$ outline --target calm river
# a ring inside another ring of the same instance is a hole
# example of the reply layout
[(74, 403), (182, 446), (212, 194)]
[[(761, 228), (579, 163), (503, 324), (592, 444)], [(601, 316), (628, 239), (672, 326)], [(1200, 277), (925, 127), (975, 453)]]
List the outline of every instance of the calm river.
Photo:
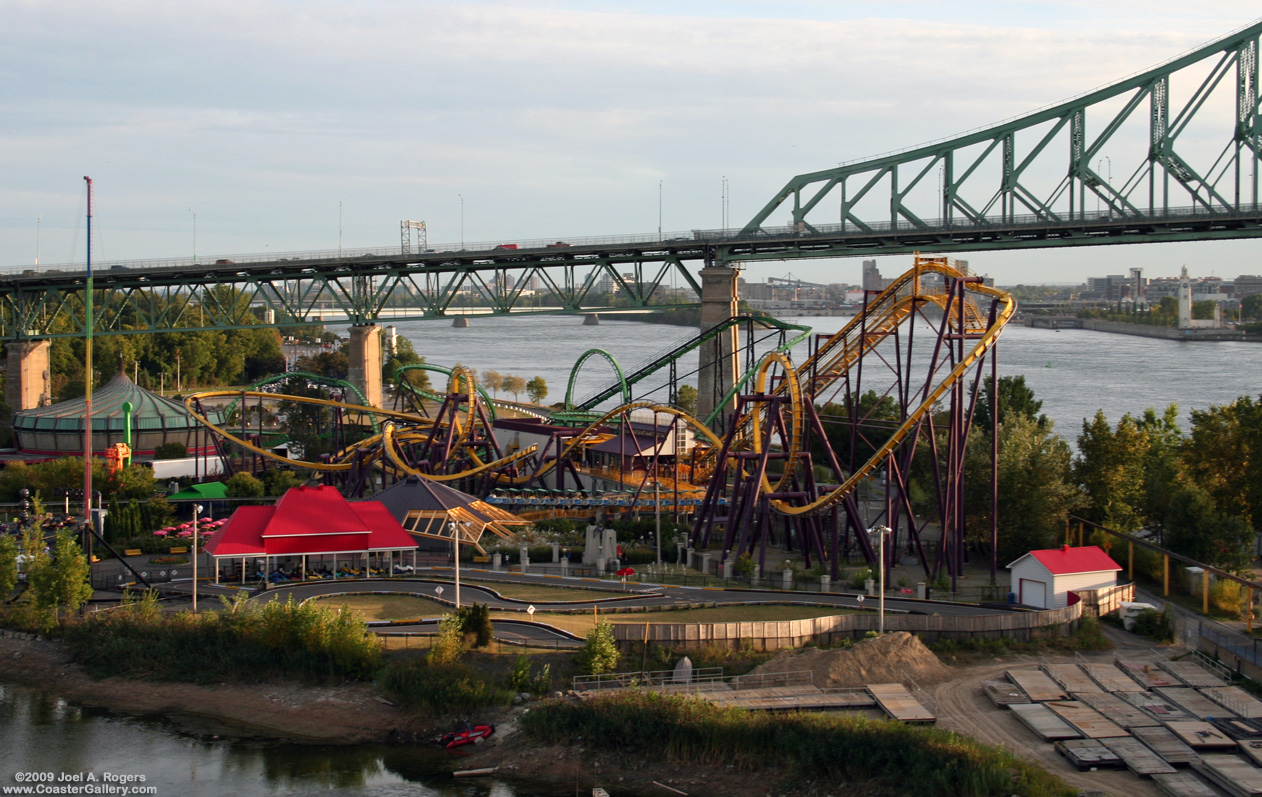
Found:
[[(1198, 343), (1137, 337), (1082, 330), (1055, 331), (1011, 326), (1004, 331), (999, 348), (1000, 375), (1024, 375), (1036, 398), (1043, 401), (1043, 412), (1056, 421), (1058, 432), (1072, 441), (1081, 430), (1082, 421), (1102, 408), (1113, 423), (1125, 413), (1137, 414), (1152, 406), (1160, 410), (1177, 403), (1186, 424), (1189, 410), (1227, 403), (1244, 394), (1257, 398), (1262, 391), (1262, 344), (1227, 342)], [(573, 364), (589, 349), (600, 348), (610, 352), (626, 373), (696, 332), (684, 327), (602, 318), (599, 326), (584, 326), (578, 316), (524, 316), (520, 317), (473, 317), (468, 328), (456, 328), (443, 321), (399, 323), (397, 328), (431, 364), (449, 367), (459, 363), (478, 369), (531, 378), (541, 375), (549, 387), (546, 403), (562, 401)], [(608, 382), (614, 374), (604, 359), (592, 358), (585, 363), (576, 380), (575, 397), (579, 399)], [(840, 317), (784, 318), (791, 322), (811, 326), (816, 333), (832, 333), (851, 319)], [(683, 374), (696, 368), (695, 354), (679, 371), (681, 380), (695, 385), (695, 377)], [(804, 343), (793, 358), (800, 363), (806, 353)], [(666, 401), (665, 389), (648, 398)], [(634, 398), (645, 398), (637, 387)]]
[[(17, 786), (16, 773), (53, 773), (54, 777), (83, 775), (85, 785), (108, 783), (105, 776), (144, 776), (130, 785), (155, 788), (145, 793), (168, 797), (203, 797), (273, 795), (408, 795), (414, 797), (541, 797), (538, 792), (527, 792), (493, 781), (458, 782), (424, 773), (425, 759), (446, 754), (436, 750), (401, 747), (303, 745), (236, 738), (231, 728), (213, 727), (200, 720), (121, 715), (98, 709), (78, 707), (47, 693), (0, 682), (0, 788)], [(94, 783), (86, 781), (90, 772), (98, 779)]]

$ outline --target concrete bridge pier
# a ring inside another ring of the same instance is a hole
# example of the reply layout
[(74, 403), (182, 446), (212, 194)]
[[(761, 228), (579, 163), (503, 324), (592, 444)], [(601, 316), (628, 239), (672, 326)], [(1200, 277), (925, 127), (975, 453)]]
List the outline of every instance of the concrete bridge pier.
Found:
[(382, 355), (381, 338), (382, 328), (375, 324), (351, 326), (348, 348), (348, 380), (362, 391), (369, 405), (381, 408), (383, 400), (382, 379)]
[[(736, 327), (731, 327), (699, 348), (698, 394), (698, 417), (704, 418), (715, 409), (739, 377), (738, 332)], [(738, 269), (726, 266), (709, 266), (700, 271), (702, 282), (700, 325), (702, 331), (735, 316), (738, 311)], [(719, 429), (726, 429), (726, 419), (736, 410), (733, 398), (716, 418), (714, 426)]]
[(13, 412), (45, 406), (51, 402), (50, 389), (50, 365), (49, 354), (52, 343), (48, 340), (22, 340), (6, 344), (7, 366), (4, 400)]

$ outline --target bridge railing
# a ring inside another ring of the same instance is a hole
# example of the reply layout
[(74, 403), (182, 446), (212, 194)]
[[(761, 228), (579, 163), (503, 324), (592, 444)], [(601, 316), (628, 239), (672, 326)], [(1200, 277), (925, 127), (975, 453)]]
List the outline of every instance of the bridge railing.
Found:
[[(906, 220), (865, 222), (865, 230), (852, 222), (814, 225), (814, 229), (793, 225), (762, 227), (750, 234), (742, 234), (739, 228), (689, 230), (680, 232), (597, 236), (437, 244), (423, 252), (409, 253), (420, 262), (429, 255), (502, 255), (509, 251), (532, 252), (608, 246), (657, 245), (667, 248), (684, 244), (716, 244), (768, 239), (809, 239), (897, 232), (917, 232), (1051, 228), (1122, 225), (1129, 223), (1206, 219), (1252, 218), (1262, 214), (1262, 207), (1237, 211), (1224, 208), (1207, 211), (1194, 205), (1148, 214), (1121, 214), (1115, 211), (1080, 211), (1074, 218), (1053, 218), (1045, 214), (1025, 214), (1009, 218), (987, 217), (979, 221), (932, 219), (916, 224)], [(94, 271), (98, 276), (117, 269), (187, 270), (191, 267), (217, 269), (238, 265), (301, 262), (314, 265), (322, 263), (346, 263), (359, 259), (398, 257), (403, 254), (398, 246), (386, 247), (233, 254), (214, 256), (105, 261), (94, 264)], [(33, 275), (44, 272), (83, 272), (83, 263), (44, 264), (37, 270), (29, 265), (0, 266), (0, 273)]]

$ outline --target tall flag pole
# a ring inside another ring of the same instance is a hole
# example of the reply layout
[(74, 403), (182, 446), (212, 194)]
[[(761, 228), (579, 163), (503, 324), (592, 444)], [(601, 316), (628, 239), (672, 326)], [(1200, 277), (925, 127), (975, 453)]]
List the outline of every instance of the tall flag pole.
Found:
[(93, 433), (92, 406), (93, 369), (92, 360), (93, 308), (93, 281), (91, 265), (92, 239), (91, 233), (92, 215), (92, 181), (90, 177), (84, 176), (87, 186), (87, 242), (85, 310), (85, 406), (84, 457), (85, 461), (84, 484), (84, 521), (91, 524), (92, 494), (92, 437)]

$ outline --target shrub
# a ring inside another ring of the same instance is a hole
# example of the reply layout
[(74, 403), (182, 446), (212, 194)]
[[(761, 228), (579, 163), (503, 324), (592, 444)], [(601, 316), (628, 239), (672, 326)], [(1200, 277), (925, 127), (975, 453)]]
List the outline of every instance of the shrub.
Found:
[(587, 635), (585, 645), (576, 653), (576, 664), (582, 674), (598, 674), (617, 671), (620, 655), (610, 623), (600, 622)]
[(753, 575), (755, 567), (753, 559), (750, 554), (746, 553), (738, 556), (733, 565), (733, 571), (735, 575), (742, 577), (748, 577)]
[(484, 647), (491, 642), (493, 634), (493, 627), (488, 604), (480, 604), (476, 603), (457, 609), (455, 615), (458, 620), (460, 629), (466, 647)]
[(1237, 582), (1224, 579), (1216, 579), (1210, 584), (1210, 604), (1217, 612), (1237, 619), (1241, 614), (1244, 599), (1242, 586)]
[(1169, 608), (1159, 612), (1152, 610), (1145, 610), (1136, 615), (1133, 629), (1134, 633), (1160, 642), (1165, 641), (1173, 641), (1174, 636), (1173, 619)]
[(428, 660), (416, 659), (392, 659), (382, 670), (379, 680), (380, 687), (390, 699), (408, 708), (427, 710), (434, 713), (465, 713), (491, 705), (504, 705), (511, 701), (511, 695), (495, 688), (477, 671), (458, 663), (435, 663), (432, 658)]
[(458, 616), (453, 614), (447, 614), (439, 622), (439, 632), (428, 654), (428, 661), (435, 666), (447, 666), (454, 665), (458, 661), (465, 651), (465, 636), (463, 631), (462, 622)]
[(552, 685), (551, 667), (546, 663), (536, 674), (533, 670), (530, 658), (525, 655), (519, 655), (516, 659), (508, 678), (508, 685), (515, 692), (525, 692), (538, 695), (551, 691)]

